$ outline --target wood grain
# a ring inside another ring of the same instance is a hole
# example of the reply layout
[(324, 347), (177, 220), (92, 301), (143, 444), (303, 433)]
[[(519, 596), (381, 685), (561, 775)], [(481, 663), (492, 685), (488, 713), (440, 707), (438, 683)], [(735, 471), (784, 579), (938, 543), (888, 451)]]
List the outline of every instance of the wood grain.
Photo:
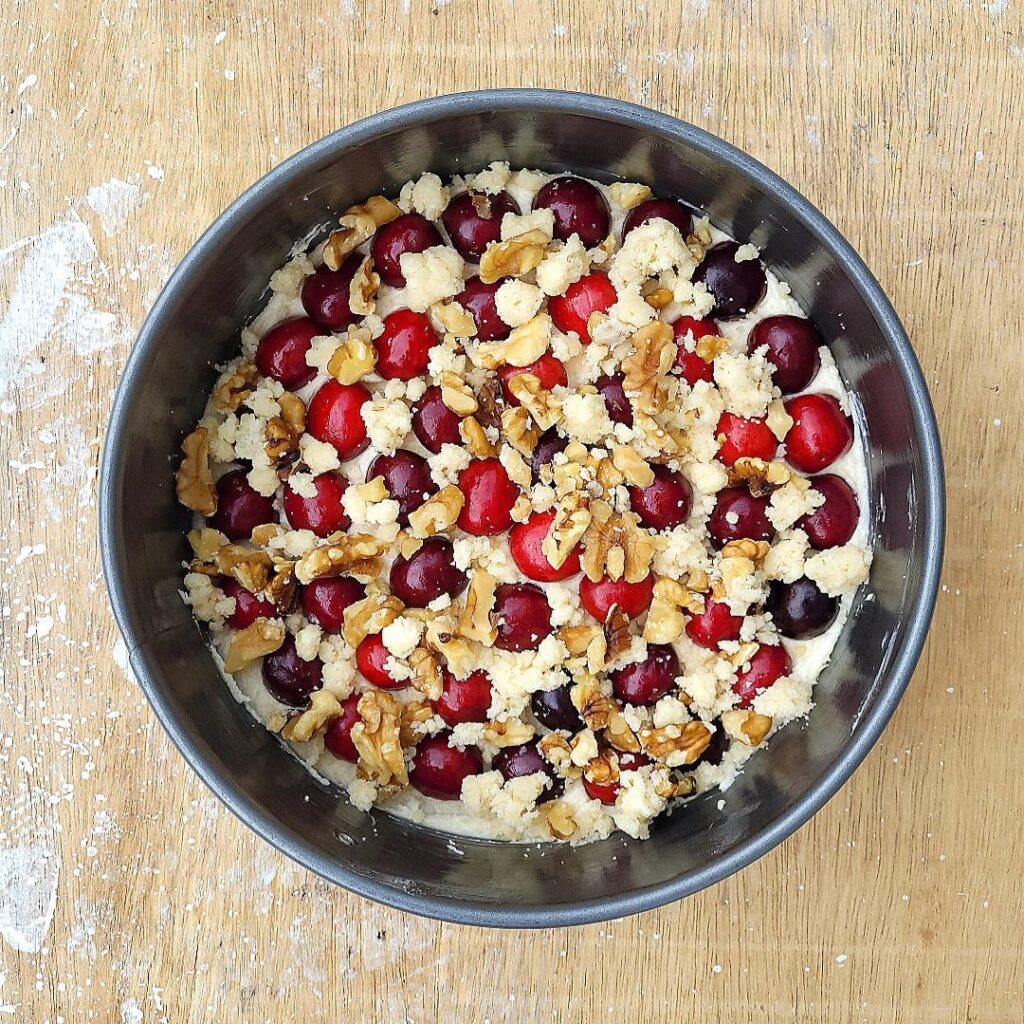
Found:
[[(435, 4), (190, 2), (11, 3), (0, 20), (3, 104), (0, 114), (0, 314), (0, 367), (2, 682), (0, 697), (0, 858), (19, 848), (48, 879), (57, 869), (55, 912), (36, 953), (0, 943), (0, 1020), (33, 1021), (545, 1021), (617, 1020), (990, 1022), (1021, 1020), (1024, 913), (1020, 740), (1024, 531), (1022, 524), (1021, 172), (1024, 30), (1017, 1), (940, 0), (910, 4), (682, 0), (674, 3), (465, 0)], [(946, 446), (951, 525), (942, 596), (925, 658), (892, 724), (853, 781), (800, 833), (746, 871), (686, 903), (604, 926), (528, 934), (487, 933), (416, 920), (335, 890), (283, 859), (222, 810), (171, 748), (136, 686), (115, 663), (116, 632), (103, 591), (94, 539), (95, 469), (112, 390), (145, 307), (186, 247), (236, 194), (284, 157), (347, 121), (394, 104), (456, 89), (517, 85), (578, 88), (649, 104), (704, 126), (766, 161), (820, 206), (862, 252), (904, 317), (932, 387)], [(0, 898), (0, 931), (10, 939), (11, 894), (27, 886), (15, 876)], [(74, 269), (53, 310), (47, 304), (63, 275), (62, 251)], [(48, 283), (32, 288), (25, 267)]]

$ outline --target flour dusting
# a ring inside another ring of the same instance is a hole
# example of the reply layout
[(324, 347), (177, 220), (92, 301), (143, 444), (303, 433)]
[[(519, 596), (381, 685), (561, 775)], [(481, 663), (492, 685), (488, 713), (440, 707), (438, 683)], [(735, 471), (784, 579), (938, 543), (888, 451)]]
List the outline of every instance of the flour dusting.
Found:
[(35, 953), (40, 952), (56, 906), (59, 861), (48, 848), (38, 845), (25, 845), (0, 850), (0, 937), (17, 952)]
[(97, 213), (104, 233), (112, 237), (126, 221), (132, 212), (143, 204), (145, 197), (138, 184), (111, 177), (105, 184), (89, 187), (85, 197), (86, 204)]

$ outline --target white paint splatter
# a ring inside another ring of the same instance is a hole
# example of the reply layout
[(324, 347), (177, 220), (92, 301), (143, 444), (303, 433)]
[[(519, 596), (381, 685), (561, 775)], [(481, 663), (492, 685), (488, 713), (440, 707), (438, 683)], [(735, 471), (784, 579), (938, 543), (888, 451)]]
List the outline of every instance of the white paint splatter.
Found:
[(845, 964), (847, 960), (847, 954), (838, 954), (835, 958), (835, 962), (840, 965)]
[(48, 848), (38, 845), (0, 849), (0, 935), (15, 951), (36, 953), (40, 951), (49, 928), (56, 905), (59, 871), (59, 861)]
[(235, 81), (235, 71), (231, 69), (224, 69), (224, 76), (227, 81)]
[(35, 86), (38, 81), (38, 76), (34, 73), (28, 75), (19, 85), (17, 89), (17, 95), (20, 96), (24, 94), (27, 90)]
[(567, 26), (563, 24), (555, 24), (551, 30), (551, 34), (556, 37), (564, 37), (567, 31)]
[(214, 44), (218, 45), (222, 43), (226, 37), (226, 30), (221, 30), (215, 35), (214, 40)]
[(1009, 51), (1010, 55), (1020, 60), (1024, 60), (1024, 47), (1020, 46), (1010, 46)]
[(103, 232), (108, 236), (113, 236), (127, 220), (133, 211), (142, 205), (146, 198), (137, 184), (112, 177), (102, 185), (90, 187), (86, 193), (85, 200), (88, 206), (98, 214)]
[(165, 173), (162, 167), (157, 165), (149, 164), (147, 166), (147, 173), (149, 177), (157, 181), (162, 182), (165, 177)]

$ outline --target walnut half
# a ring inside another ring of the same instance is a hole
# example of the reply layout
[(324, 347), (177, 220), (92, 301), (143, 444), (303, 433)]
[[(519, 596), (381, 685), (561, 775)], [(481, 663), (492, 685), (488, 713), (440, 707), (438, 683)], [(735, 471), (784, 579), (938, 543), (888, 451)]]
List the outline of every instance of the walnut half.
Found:
[(213, 515), (217, 508), (217, 495), (213, 483), (209, 460), (209, 435), (206, 427), (197, 427), (181, 444), (184, 458), (176, 474), (176, 495), (179, 502), (186, 507), (207, 516)]

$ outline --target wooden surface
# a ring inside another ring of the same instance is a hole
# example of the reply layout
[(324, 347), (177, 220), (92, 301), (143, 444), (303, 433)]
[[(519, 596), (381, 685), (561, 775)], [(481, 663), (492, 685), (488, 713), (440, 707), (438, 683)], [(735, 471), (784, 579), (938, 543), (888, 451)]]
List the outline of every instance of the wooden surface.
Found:
[[(0, 497), (0, 589), (3, 671), (0, 699), (0, 1022), (384, 1021), (673, 1021), (970, 1022), (1022, 1020), (1022, 834), (1022, 462), (1021, 168), (1024, 32), (1018, 0), (923, 0), (919, 3), (676, 0), (672, 3), (451, 1), (254, 3), (9, 1), (0, 20)], [(945, 434), (951, 533), (936, 620), (923, 662), (892, 724), (855, 778), (806, 828), (756, 865), (688, 902), (605, 926), (536, 934), (488, 933), (409, 918), (334, 889), (284, 860), (222, 809), (173, 750), (120, 660), (94, 544), (95, 472), (111, 394), (142, 314), (177, 259), (226, 203), (281, 159), (347, 121), (397, 103), (457, 89), (510, 84), (578, 88), (649, 104), (704, 126), (761, 158), (807, 194), (852, 240), (896, 303), (922, 359)]]

